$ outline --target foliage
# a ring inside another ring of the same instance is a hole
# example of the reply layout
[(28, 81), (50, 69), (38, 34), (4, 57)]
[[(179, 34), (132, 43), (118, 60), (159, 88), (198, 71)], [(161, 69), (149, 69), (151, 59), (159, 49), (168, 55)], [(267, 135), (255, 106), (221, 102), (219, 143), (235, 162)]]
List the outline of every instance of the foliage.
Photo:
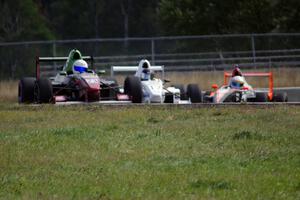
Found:
[(151, 0), (147, 1), (133, 0), (92, 0), (88, 1), (74, 0), (53, 0), (49, 1), (41, 0), (0, 0), (1, 7), (0, 8), (2, 15), (0, 19), (0, 41), (16, 41), (50, 39), (54, 37), (58, 39), (111, 37), (134, 37), (164, 35), (187, 35), (210, 34), (245, 33), (286, 32), (299, 32), (300, 28), (299, 18), (300, 2), (296, 0), (229, 0), (225, 1), (213, 0)]
[(51, 105), (31, 106), (22, 106), (10, 104), (0, 104), (0, 199), (155, 199), (299, 199), (299, 174), (299, 153), (300, 107), (267, 105), (259, 107), (254, 107), (245, 105), (229, 107), (188, 107), (132, 106), (128, 107), (87, 105), (83, 106), (55, 106)]
[(101, 7), (98, 5), (101, 5), (102, 1), (95, 1), (67, 0), (62, 1), (58, 0), (54, 0), (45, 8), (48, 10), (48, 14), (57, 35), (62, 37), (62, 38), (66, 37), (71, 39), (76, 38), (85, 38), (94, 37), (94, 28), (95, 24), (90, 22), (94, 22), (94, 18), (97, 17), (98, 13), (101, 12)]
[(223, 1), (215, 0), (180, 0), (176, 1), (168, 0), (162, 0), (160, 3), (160, 11), (159, 13), (161, 17), (163, 26), (162, 26), (167, 34), (188, 35), (215, 34), (238, 33), (256, 33), (269, 32), (273, 29), (271, 8), (268, 0), (254, 0), (250, 1), (246, 0), (238, 0), (240, 1), (232, 0)]
[(299, 32), (300, 30), (300, 21), (298, 20), (300, 17), (300, 1), (296, 0), (280, 0), (277, 5), (275, 11), (275, 20), (277, 27), (278, 31), (285, 32)]
[(37, 5), (31, 0), (0, 0), (0, 10), (1, 14), (0, 21), (0, 41), (6, 41), (4, 42), (13, 41), (38, 40), (47, 40), (53, 38), (53, 35), (48, 27), (47, 23), (45, 19), (39, 12)]
[[(89, 1), (73, 0), (54, 0), (48, 4), (44, 4), (45, 10), (49, 13), (49, 17), (53, 23), (54, 30), (59, 38), (77, 38), (112, 37), (123, 37), (127, 35), (131, 37), (136, 36), (151, 36), (155, 35), (155, 9), (157, 0), (146, 1), (130, 0), (93, 0)], [(127, 16), (128, 23), (128, 31), (125, 27), (127, 22), (125, 20)], [(125, 31), (129, 32), (125, 33)]]

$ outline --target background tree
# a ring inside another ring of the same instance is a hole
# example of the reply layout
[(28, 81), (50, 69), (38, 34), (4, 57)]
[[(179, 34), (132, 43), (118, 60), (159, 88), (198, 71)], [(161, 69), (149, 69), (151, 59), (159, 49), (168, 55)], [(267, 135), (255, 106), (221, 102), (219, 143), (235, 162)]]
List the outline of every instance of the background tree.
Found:
[(13, 41), (38, 40), (45, 40), (52, 39), (53, 35), (48, 27), (48, 25), (45, 19), (39, 12), (38, 5), (31, 0), (0, 0), (0, 11), (1, 15), (0, 20), (0, 41), (6, 41), (4, 42)]
[(299, 32), (300, 30), (300, 1), (298, 0), (278, 0), (275, 2), (277, 2), (274, 7), (274, 19), (276, 27), (276, 30), (280, 32)]
[(145, 36), (151, 36), (155, 35), (157, 30), (156, 11), (158, 0), (141, 1), (137, 0), (92, 0), (88, 1), (74, 0), (53, 0), (51, 1), (41, 1), (47, 17), (51, 22), (51, 26), (56, 36), (61, 39), (83, 38), (106, 37), (122, 37)]
[(149, 0), (145, 1), (137, 0), (91, 0), (87, 1), (77, 0), (0, 0), (0, 9), (1, 13), (0, 22), (0, 41), (12, 41), (35, 40), (88, 38), (125, 37), (147, 37), (163, 35), (190, 35), (244, 33), (289, 32), (300, 32), (300, 22), (298, 19), (300, 16), (300, 1), (296, 0), (228, 0), (224, 1), (216, 0)]
[(270, 2), (267, 0), (238, 0), (240, 1), (232, 0), (221, 1), (217, 0), (180, 0), (176, 1), (168, 0), (160, 0), (159, 14), (161, 21), (161, 27), (165, 35), (187, 35), (210, 34), (242, 33), (259, 33), (268, 32), (273, 29), (272, 12), (272, 8)]

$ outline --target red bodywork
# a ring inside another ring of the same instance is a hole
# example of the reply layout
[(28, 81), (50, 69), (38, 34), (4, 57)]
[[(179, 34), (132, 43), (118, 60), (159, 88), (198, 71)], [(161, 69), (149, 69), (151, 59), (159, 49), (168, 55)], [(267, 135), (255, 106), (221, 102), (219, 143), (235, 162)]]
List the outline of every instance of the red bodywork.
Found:
[[(100, 100), (100, 96), (101, 86), (99, 77), (88, 73), (88, 74), (80, 76), (82, 77), (75, 80), (75, 86), (79, 88), (79, 93), (78, 100), (81, 101), (83, 100), (87, 102), (90, 101), (98, 101)], [(40, 65), (41, 62), (46, 62), (65, 61), (69, 58), (65, 57), (38, 57), (37, 55), (36, 60), (36, 77), (37, 81), (41, 76)], [(60, 89), (54, 93), (53, 99), (54, 99), (53, 103), (58, 102), (65, 102), (69, 100), (69, 96), (68, 95), (64, 95), (62, 91), (66, 89), (67, 88), (62, 88)], [(117, 94), (116, 98), (118, 98), (115, 100), (122, 101), (126, 101), (130, 100), (129, 96), (125, 94)], [(82, 56), (83, 59), (91, 61), (91, 65), (93, 69), (93, 57), (91, 56)]]
[[(95, 101), (99, 101), (100, 93), (100, 85), (99, 78), (97, 77), (82, 77), (82, 79), (80, 79), (76, 80), (76, 86), (77, 84), (78, 88), (82, 88), (79, 91), (79, 95), (78, 99), (81, 100), (85, 100), (86, 102)], [(63, 102), (68, 101), (68, 97), (65, 95), (54, 95), (55, 102)]]
[(80, 81), (83, 83), (81, 83), (85, 91), (86, 95), (87, 95), (85, 99), (89, 101), (99, 101), (100, 93), (100, 82), (98, 77), (82, 77), (85, 78)]

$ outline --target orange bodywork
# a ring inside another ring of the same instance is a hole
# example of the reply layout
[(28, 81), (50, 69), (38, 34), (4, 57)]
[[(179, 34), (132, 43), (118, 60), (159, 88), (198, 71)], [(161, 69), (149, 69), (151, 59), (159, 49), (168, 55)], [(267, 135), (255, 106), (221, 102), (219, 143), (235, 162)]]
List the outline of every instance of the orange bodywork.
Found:
[[(270, 102), (271, 100), (272, 102), (274, 93), (273, 90), (273, 76), (272, 72), (251, 72), (249, 73), (243, 73), (243, 76), (246, 77), (268, 77), (269, 79), (269, 87), (268, 96)], [(228, 72), (224, 72), (224, 85), (228, 85), (228, 78), (231, 78), (232, 76), (232, 74)]]

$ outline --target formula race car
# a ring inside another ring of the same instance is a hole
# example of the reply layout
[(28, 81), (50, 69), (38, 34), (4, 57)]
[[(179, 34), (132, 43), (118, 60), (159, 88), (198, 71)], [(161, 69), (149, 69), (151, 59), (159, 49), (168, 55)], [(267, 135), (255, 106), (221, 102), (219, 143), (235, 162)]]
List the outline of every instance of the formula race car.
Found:
[[(204, 102), (209, 103), (215, 103), (238, 102), (287, 102), (288, 98), (287, 93), (283, 92), (284, 93), (278, 93), (274, 94), (273, 85), (273, 76), (271, 72), (265, 73), (260, 73), (262, 72), (256, 73), (243, 73), (243, 75), (237, 67), (232, 73), (224, 72), (224, 84), (220, 88), (215, 84), (212, 85), (213, 91), (209, 91), (205, 93), (203, 98)], [(245, 77), (265, 77), (269, 78), (269, 86), (268, 90), (264, 89), (255, 89), (250, 85), (246, 82)], [(230, 78), (229, 84), (227, 79)]]
[[(164, 78), (164, 66), (151, 66), (148, 60), (144, 59), (140, 61), (138, 66), (112, 66), (111, 69), (112, 77), (115, 72), (135, 72), (135, 76), (129, 76), (125, 79), (124, 88), (124, 93), (129, 95), (133, 103), (149, 102), (147, 103), (198, 103), (202, 102), (202, 96), (200, 90), (196, 84), (188, 84), (186, 90), (183, 85), (175, 85), (168, 87), (165, 86), (165, 83), (170, 82)], [(162, 79), (155, 77), (155, 72), (162, 72)]]
[[(37, 57), (36, 62), (36, 77), (27, 77), (23, 78), (19, 81), (18, 98), (19, 103), (50, 103), (70, 101), (83, 101), (87, 102), (103, 100), (117, 100), (118, 98), (122, 99), (122, 95), (118, 95), (119, 88), (116, 81), (112, 78), (102, 78), (97, 75), (94, 70), (88, 68), (87, 60), (93, 65), (93, 57), (89, 56), (82, 56), (79, 50), (74, 49), (70, 52), (68, 57)], [(42, 75), (40, 63), (43, 62), (61, 62), (65, 60), (65, 64), (60, 72), (54, 77), (47, 78)]]
[[(103, 73), (95, 73), (94, 69), (88, 67), (87, 60), (93, 67), (93, 57), (89, 56), (82, 56), (78, 50), (74, 49), (70, 52), (68, 57), (38, 57), (36, 60), (36, 77), (27, 77), (23, 78), (19, 81), (18, 96), (19, 103), (50, 103), (74, 101), (92, 102), (111, 101), (117, 101), (139, 103), (147, 102), (164, 103), (181, 103), (200, 102), (202, 101), (201, 92), (196, 84), (190, 84), (188, 87), (186, 92), (181, 88), (172, 87), (164, 88), (164, 81), (151, 77), (141, 77), (142, 74), (150, 75), (152, 74), (143, 72), (150, 71), (156, 68), (151, 67), (149, 62), (147, 60), (147, 69), (143, 68), (142, 63), (146, 63), (141, 61), (141, 67), (130, 67), (130, 70), (137, 70), (136, 75), (127, 77), (124, 82), (124, 87), (121, 87), (113, 77), (105, 77), (99, 76)], [(53, 77), (47, 78), (41, 73), (40, 62), (60, 62), (62, 61), (66, 61), (61, 71)], [(127, 68), (122, 67), (122, 70), (126, 70)], [(164, 67), (159, 66), (161, 70)]]

